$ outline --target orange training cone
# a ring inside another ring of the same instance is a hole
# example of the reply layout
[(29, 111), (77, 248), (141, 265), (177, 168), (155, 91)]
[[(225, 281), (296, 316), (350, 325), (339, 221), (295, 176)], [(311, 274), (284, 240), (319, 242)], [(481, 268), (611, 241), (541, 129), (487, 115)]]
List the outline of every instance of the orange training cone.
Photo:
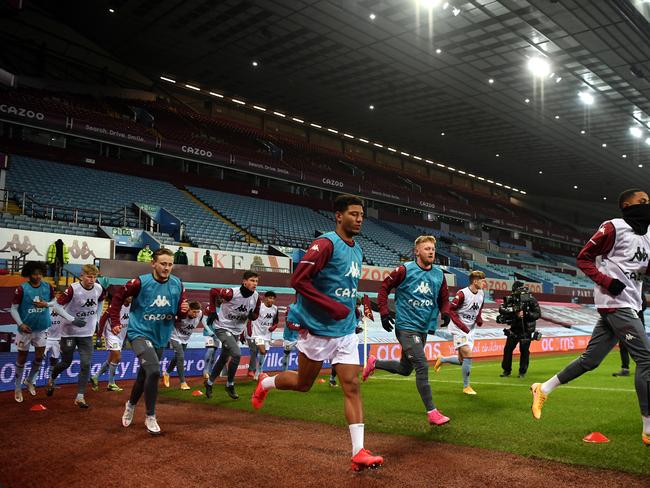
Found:
[(323, 378), (321, 378), (317, 381), (320, 383), (324, 383), (327, 381)]
[(48, 409), (42, 404), (34, 404), (30, 409), (30, 411), (44, 411)]
[(203, 396), (203, 392), (200, 390), (195, 390), (192, 392), (192, 396)]
[(609, 439), (601, 433), (599, 432), (592, 432), (583, 438), (583, 441), (590, 443), (608, 443)]

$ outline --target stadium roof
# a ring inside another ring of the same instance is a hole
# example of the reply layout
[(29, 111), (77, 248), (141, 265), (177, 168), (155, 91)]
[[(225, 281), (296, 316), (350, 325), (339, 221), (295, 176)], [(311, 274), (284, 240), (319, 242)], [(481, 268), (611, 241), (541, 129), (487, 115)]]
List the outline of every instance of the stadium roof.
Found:
[[(160, 74), (242, 98), (282, 112), (464, 169), (540, 195), (611, 201), (622, 188), (650, 184), (650, 27), (643, 2), (622, 0), (581, 1), (573, 0), (451, 0), (328, 0), (183, 1), (136, 0), (104, 2), (36, 2), (51, 15), (89, 38), (115, 57), (160, 84)], [(546, 58), (552, 67), (543, 82), (526, 68), (530, 57)], [(591, 93), (595, 102), (590, 107), (580, 101), (579, 92)], [(641, 138), (631, 134), (632, 126), (641, 129)]]

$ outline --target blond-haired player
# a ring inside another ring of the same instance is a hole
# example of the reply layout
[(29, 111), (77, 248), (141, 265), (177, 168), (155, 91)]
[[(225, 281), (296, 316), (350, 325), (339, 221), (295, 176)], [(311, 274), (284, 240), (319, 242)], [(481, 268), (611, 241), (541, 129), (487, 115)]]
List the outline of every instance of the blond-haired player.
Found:
[(99, 271), (96, 266), (89, 264), (81, 267), (80, 281), (69, 285), (65, 292), (56, 301), (64, 313), (77, 319), (82, 326), (77, 325), (73, 322), (66, 320), (62, 321), (61, 340), (61, 361), (54, 367), (48, 384), (47, 395), (51, 396), (54, 392), (55, 379), (71, 365), (74, 352), (78, 348), (80, 360), (80, 367), (75, 404), (79, 407), (85, 409), (89, 407), (84, 396), (86, 388), (90, 378), (90, 366), (93, 349), (93, 337), (106, 293), (100, 284), (95, 282)]
[(462, 365), (463, 393), (470, 395), (477, 395), (470, 385), (470, 377), (472, 362), (472, 353), (474, 342), (474, 331), (476, 326), (482, 326), (483, 321), (481, 315), (482, 308), (484, 303), (484, 289), (487, 284), (484, 273), (480, 271), (472, 271), (469, 275), (470, 285), (458, 291), (451, 303), (450, 312), (451, 322), (447, 330), (452, 334), (454, 348), (457, 352), (457, 356), (443, 357), (439, 354), (433, 369), (438, 373), (443, 363)]
[[(383, 328), (390, 333), (395, 327), (395, 334), (402, 348), (401, 361), (379, 360), (373, 355), (369, 356), (362, 377), (364, 381), (377, 369), (408, 377), (415, 369), (416, 386), (427, 413), (427, 418), (430, 425), (443, 425), (451, 420), (439, 411), (434, 403), (428, 376), (429, 366), (424, 348), (428, 334), (436, 332), (439, 313), (445, 326), (449, 321), (449, 312), (448, 290), (444, 273), (439, 267), (434, 265), (436, 240), (434, 236), (422, 235), (415, 240), (415, 260), (407, 262), (397, 267), (382, 283), (377, 299)], [(395, 288), (395, 303), (396, 315), (390, 312), (388, 306), (388, 295)]]

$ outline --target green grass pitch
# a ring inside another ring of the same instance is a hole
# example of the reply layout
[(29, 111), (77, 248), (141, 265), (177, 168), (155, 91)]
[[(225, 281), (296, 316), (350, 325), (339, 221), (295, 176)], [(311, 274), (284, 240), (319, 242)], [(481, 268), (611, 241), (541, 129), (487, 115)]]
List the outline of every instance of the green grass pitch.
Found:
[[(612, 373), (620, 368), (619, 357), (615, 352), (608, 356), (599, 368), (554, 391), (546, 402), (541, 421), (534, 420), (530, 412), (531, 397), (529, 386), (534, 382), (543, 381), (564, 367), (577, 354), (532, 357), (527, 378), (500, 378), (500, 360), (474, 361), (471, 377), (477, 396), (463, 395), (460, 366), (446, 365), (436, 375), (430, 367), (430, 379), (436, 406), (452, 420), (443, 427), (429, 427), (421, 401), (415, 387), (414, 376), (402, 377), (378, 371), (362, 387), (364, 402), (366, 430), (410, 436), (454, 444), (467, 445), (557, 461), (650, 475), (650, 449), (641, 443), (642, 424), (632, 377), (620, 378), (612, 377)], [(271, 391), (260, 415), (271, 415), (344, 426), (343, 401), (341, 392), (317, 381), (309, 393)], [(162, 396), (252, 411), (249, 399), (255, 382), (242, 380), (236, 384), (240, 400), (234, 401), (227, 397), (221, 384), (215, 385), (213, 399), (191, 396), (191, 392), (173, 389), (161, 391)], [(582, 441), (583, 437), (593, 431), (600, 431), (611, 440), (606, 444), (589, 444)], [(193, 389), (199, 388), (199, 378), (191, 378)]]

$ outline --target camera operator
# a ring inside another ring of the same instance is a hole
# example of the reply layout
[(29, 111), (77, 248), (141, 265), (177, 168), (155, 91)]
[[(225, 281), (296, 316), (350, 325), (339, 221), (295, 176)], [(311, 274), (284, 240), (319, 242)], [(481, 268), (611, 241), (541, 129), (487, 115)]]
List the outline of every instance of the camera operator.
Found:
[(519, 378), (525, 377), (529, 362), (529, 352), (531, 340), (540, 340), (541, 334), (535, 330), (536, 322), (540, 317), (541, 313), (538, 303), (521, 281), (515, 281), (512, 287), (512, 294), (504, 298), (504, 303), (499, 309), (499, 315), (496, 322), (511, 326), (503, 330), (507, 338), (502, 361), (503, 373), (499, 376), (506, 377), (511, 376), (513, 352), (518, 343), (520, 349)]

